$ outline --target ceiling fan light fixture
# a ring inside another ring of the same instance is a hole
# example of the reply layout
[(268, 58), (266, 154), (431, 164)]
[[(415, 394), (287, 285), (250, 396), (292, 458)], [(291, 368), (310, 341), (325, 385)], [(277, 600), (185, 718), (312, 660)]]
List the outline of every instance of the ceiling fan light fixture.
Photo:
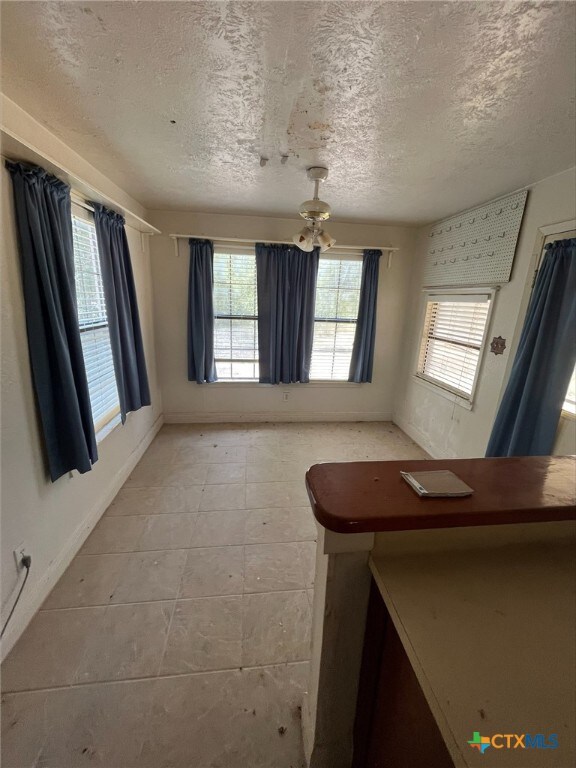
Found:
[(319, 184), (328, 177), (328, 169), (323, 167), (312, 167), (307, 169), (307, 175), (310, 181), (314, 181), (314, 194), (313, 199), (304, 201), (299, 207), (299, 215), (311, 223), (293, 237), (293, 242), (303, 251), (310, 252), (317, 246), (323, 252), (334, 246), (336, 241), (327, 233), (321, 229), (320, 223), (326, 221), (330, 218), (331, 210), (329, 204), (319, 199)]
[(336, 240), (332, 237), (326, 231), (322, 230), (318, 234), (316, 239), (320, 247), (320, 251), (324, 252), (330, 249), (336, 244)]
[(308, 221), (324, 221), (330, 218), (331, 210), (330, 206), (325, 202), (316, 198), (311, 200), (308, 200), (301, 204), (299, 208), (299, 214)]
[(311, 252), (314, 247), (314, 232), (310, 229), (308, 227), (304, 227), (302, 230), (293, 236), (293, 240), (294, 244), (298, 246), (301, 250), (307, 252)]

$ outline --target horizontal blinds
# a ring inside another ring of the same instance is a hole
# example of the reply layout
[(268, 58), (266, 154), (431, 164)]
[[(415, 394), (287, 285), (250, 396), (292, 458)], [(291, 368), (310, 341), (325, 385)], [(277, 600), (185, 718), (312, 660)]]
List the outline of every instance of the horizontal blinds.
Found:
[(316, 295), (314, 336), (311, 366), (311, 379), (330, 380), (347, 380), (348, 378), (360, 298), (362, 271), (362, 261), (344, 258), (332, 259), (321, 258), (319, 264)]
[(429, 301), (427, 305), (426, 317), (419, 362), (418, 371), (423, 376), (441, 384), (467, 397), (472, 395), (491, 301), (486, 297), (478, 297), (481, 301), (470, 301), (468, 295), (461, 301), (451, 296), (449, 301)]
[(79, 324), (94, 424), (97, 431), (119, 411), (119, 402), (112, 355), (95, 228), (92, 222), (74, 215), (72, 220), (73, 228), (76, 288)]
[(96, 430), (100, 429), (109, 419), (119, 411), (119, 402), (109, 335), (108, 326), (102, 328), (81, 330), (81, 339), (88, 380), (93, 419)]
[(217, 374), (220, 379), (258, 379), (258, 359), (256, 261), (254, 252), (234, 252), (217, 251), (214, 255), (214, 297), (215, 329), (214, 337)]

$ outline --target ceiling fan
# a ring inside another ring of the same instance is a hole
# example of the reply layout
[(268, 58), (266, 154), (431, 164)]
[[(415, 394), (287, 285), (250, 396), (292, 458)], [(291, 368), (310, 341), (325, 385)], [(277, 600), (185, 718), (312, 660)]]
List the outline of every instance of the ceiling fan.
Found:
[(318, 197), (320, 182), (325, 180), (328, 176), (328, 169), (323, 167), (312, 167), (306, 170), (308, 178), (315, 183), (313, 199), (303, 202), (299, 208), (299, 213), (308, 223), (301, 231), (294, 235), (293, 241), (302, 251), (311, 252), (315, 247), (319, 247), (322, 253), (334, 246), (336, 242), (323, 227), (322, 224), (329, 219), (331, 212), (330, 206)]

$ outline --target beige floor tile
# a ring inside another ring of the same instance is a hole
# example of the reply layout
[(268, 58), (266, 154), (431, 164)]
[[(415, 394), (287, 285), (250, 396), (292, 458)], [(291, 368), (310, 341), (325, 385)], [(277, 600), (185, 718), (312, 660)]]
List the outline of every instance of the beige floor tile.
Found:
[(124, 515), (143, 515), (173, 513), (180, 513), (188, 511), (182, 488), (176, 487), (148, 487), (146, 488), (125, 488), (120, 491), (107, 511), (107, 515), (111, 516)]
[(181, 441), (160, 441), (154, 440), (153, 442), (143, 455), (139, 463), (141, 466), (148, 466), (152, 464), (170, 464), (175, 461), (181, 445)]
[(5, 692), (49, 687), (70, 685), (74, 680), (87, 648), (93, 637), (103, 624), (107, 607), (90, 607), (73, 609), (42, 611), (37, 614), (2, 665), (2, 687)]
[(246, 486), (246, 508), (251, 509), (275, 507), (280, 507), (303, 506), (307, 504), (308, 499), (304, 483), (304, 479), (300, 482), (274, 482), (248, 483)]
[(241, 594), (243, 586), (244, 556), (243, 546), (227, 546), (225, 547), (199, 548), (190, 550), (182, 578), (180, 593), (180, 598), (188, 598), (234, 594)]
[(306, 588), (298, 544), (294, 543), (253, 544), (245, 547), (244, 588), (244, 593), (254, 593), (293, 590), (300, 590)]
[(316, 539), (317, 530), (312, 511), (309, 505), (304, 507), (276, 508), (266, 508), (246, 511), (245, 536), (245, 543), (249, 544), (300, 541)]
[(112, 604), (175, 599), (178, 593), (181, 579), (188, 551), (184, 549), (131, 553), (124, 556), (124, 564), (121, 576), (111, 598)]
[(216, 427), (213, 425), (205, 425), (201, 428), (187, 434), (182, 437), (182, 447), (229, 446), (243, 446), (249, 444), (252, 430), (236, 423), (227, 424), (223, 423)]
[(203, 486), (186, 486), (181, 489), (184, 498), (185, 510), (190, 513), (198, 511), (203, 497)]
[(6, 768), (98, 768), (137, 768), (140, 764), (140, 755), (144, 739), (148, 734), (146, 729), (151, 703), (154, 680), (81, 686), (53, 690), (4, 695), (2, 706), (2, 765)]
[(43, 605), (42, 610), (64, 608), (104, 605), (109, 603), (126, 563), (125, 554), (105, 554), (76, 556)]
[(147, 677), (157, 675), (167, 636), (171, 617), (175, 605), (173, 601), (162, 602), (140, 603), (128, 605), (112, 605), (107, 608), (103, 621), (94, 629), (83, 660), (77, 672), (75, 682), (80, 683), (128, 679), (138, 677)]
[(149, 729), (151, 734), (142, 751), (142, 768), (276, 768), (305, 768), (301, 736), (300, 708), (308, 676), (308, 664), (302, 663), (252, 670), (222, 671), (160, 679), (156, 681)]
[(142, 551), (170, 549), (181, 549), (189, 547), (194, 524), (194, 515), (186, 514), (168, 514), (143, 517), (145, 521), (145, 526), (138, 544), (135, 550)]
[(168, 464), (138, 465), (125, 483), (124, 488), (169, 486), (183, 487), (201, 485), (205, 482), (207, 474), (207, 466), (202, 464), (194, 465), (174, 463)]
[(178, 462), (188, 464), (236, 463), (246, 463), (247, 446), (218, 445), (216, 441), (203, 446), (198, 446), (184, 447), (180, 449), (177, 459)]
[(246, 475), (246, 465), (243, 463), (227, 463), (225, 464), (212, 464), (208, 465), (208, 471), (206, 481), (207, 484), (219, 484), (244, 483)]
[(271, 482), (285, 481), (304, 482), (306, 471), (310, 465), (305, 462), (277, 461), (264, 461), (246, 465), (246, 482), (250, 483)]
[(310, 656), (310, 632), (311, 612), (306, 591), (291, 591), (257, 594), (247, 594), (243, 596), (243, 666), (253, 666), (280, 663), (290, 661), (308, 660)]
[(259, 440), (259, 444), (250, 446), (247, 451), (247, 465), (252, 464), (273, 463), (281, 460), (276, 451), (276, 442), (263, 444)]
[(208, 511), (215, 510), (219, 511), (230, 510), (240, 510), (245, 509), (245, 484), (224, 484), (222, 485), (205, 485), (202, 494), (199, 511)]
[(104, 516), (98, 523), (88, 538), (80, 551), (80, 554), (105, 554), (119, 552), (135, 551), (139, 549), (139, 543), (146, 526), (146, 516)]
[(316, 542), (309, 541), (311, 542), (299, 542), (297, 545), (299, 551), (300, 559), (303, 571), (305, 586), (308, 590), (314, 588), (314, 582), (316, 567), (316, 557), (317, 547)]
[(217, 547), (229, 545), (242, 545), (244, 541), (246, 512), (242, 510), (233, 510), (231, 511), (222, 511), (200, 512), (194, 516), (194, 525), (190, 547)]
[(240, 667), (242, 652), (242, 596), (220, 596), (215, 597), (187, 600), (181, 600), (177, 602), (169, 633), (164, 656), (160, 671), (161, 675), (196, 672)]

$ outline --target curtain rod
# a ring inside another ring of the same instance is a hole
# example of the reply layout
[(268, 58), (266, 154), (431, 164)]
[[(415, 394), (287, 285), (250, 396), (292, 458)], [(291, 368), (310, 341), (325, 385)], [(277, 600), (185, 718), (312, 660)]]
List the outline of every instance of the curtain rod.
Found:
[[(367, 249), (380, 250), (388, 252), (396, 252), (400, 250), (398, 247), (378, 246), (342, 245), (335, 245), (331, 250), (335, 249), (348, 250), (363, 250)], [(219, 242), (241, 243), (252, 244), (258, 241), (252, 238), (213, 237), (203, 236), (202, 239), (207, 239)], [(176, 240), (181, 239), (198, 238), (198, 235), (188, 234), (170, 233), (169, 237)], [(271, 244), (292, 244), (285, 240), (276, 240), (264, 239), (261, 241)]]

